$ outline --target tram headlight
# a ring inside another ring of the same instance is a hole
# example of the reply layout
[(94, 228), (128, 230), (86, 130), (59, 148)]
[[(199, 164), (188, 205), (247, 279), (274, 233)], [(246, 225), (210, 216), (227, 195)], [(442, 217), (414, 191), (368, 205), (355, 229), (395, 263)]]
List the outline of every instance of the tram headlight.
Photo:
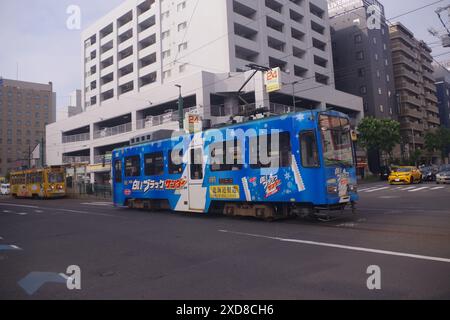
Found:
[(337, 194), (338, 192), (338, 187), (335, 185), (330, 184), (328, 185), (327, 186), (327, 192), (330, 194)]
[(348, 187), (349, 192), (351, 192), (356, 193), (358, 188), (357, 189), (357, 185), (353, 185), (351, 183)]

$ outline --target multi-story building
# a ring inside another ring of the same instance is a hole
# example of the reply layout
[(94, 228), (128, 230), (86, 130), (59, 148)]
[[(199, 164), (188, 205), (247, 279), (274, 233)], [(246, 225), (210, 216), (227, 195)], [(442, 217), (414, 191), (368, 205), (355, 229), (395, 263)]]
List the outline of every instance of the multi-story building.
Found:
[(400, 108), (400, 118), (402, 135), (405, 139), (404, 148), (404, 153), (409, 154), (415, 150), (424, 148), (425, 141), (424, 137), (427, 131), (439, 127), (440, 123), (439, 116), (439, 110), (437, 104), (436, 87), (433, 72), (431, 50), (423, 41), (419, 41), (414, 37), (413, 33), (400, 23), (397, 23), (390, 26), (390, 33), (396, 90), (397, 95)]
[(52, 83), (44, 84), (12, 80), (4, 79), (0, 79), (0, 176), (5, 175), (12, 170), (23, 167), (27, 167), (32, 160), (30, 154), (36, 146), (42, 142), (43, 137), (45, 137), (45, 125), (55, 122), (56, 112), (56, 96), (53, 90)]
[[(332, 108), (347, 112), (354, 120), (362, 116), (362, 99), (335, 89), (327, 5), (325, 0), (293, 0), (289, 1), (269, 0), (180, 0), (174, 1), (128, 0), (82, 32), (83, 75), (82, 98), (84, 105), (83, 113), (49, 126), (47, 134), (49, 161), (55, 164), (85, 161), (91, 164), (100, 163), (114, 148), (126, 145), (133, 136), (160, 129), (178, 129), (177, 101), (180, 85), (186, 110), (194, 109), (213, 125), (225, 122), (242, 109), (266, 107), (275, 113), (315, 108)], [(252, 73), (246, 65), (254, 63), (268, 67), (278, 67), (282, 70), (283, 89), (270, 94), (266, 92), (262, 73), (258, 73), (242, 90), (241, 100), (236, 93)]]
[(437, 90), (437, 94), (439, 111), (441, 126), (448, 128), (450, 128), (450, 71), (438, 64), (434, 64), (434, 73), (433, 75), (435, 79), (435, 83)]
[(367, 13), (369, 6), (378, 6), (380, 14), (384, 16), (384, 8), (382, 4), (374, 0), (362, 0), (342, 2), (341, 0), (328, 0), (330, 18), (335, 74), (335, 82), (337, 90), (339, 90), (363, 97), (364, 115), (379, 118), (397, 119), (397, 113), (395, 91), (389, 34), (389, 28), (385, 20), (381, 18), (379, 26), (371, 26), (371, 18)]

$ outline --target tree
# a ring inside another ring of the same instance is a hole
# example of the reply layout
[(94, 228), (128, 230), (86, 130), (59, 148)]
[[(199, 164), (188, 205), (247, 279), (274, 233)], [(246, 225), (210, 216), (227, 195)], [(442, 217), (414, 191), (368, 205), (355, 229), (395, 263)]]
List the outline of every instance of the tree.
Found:
[(388, 155), (392, 160), (392, 152), (396, 145), (400, 143), (401, 139), (400, 130), (400, 123), (394, 120), (382, 119), (378, 119), (371, 117), (367, 117), (362, 120), (358, 126), (358, 130), (359, 134), (358, 137), (360, 144), (370, 152), (378, 152), (378, 158), (384, 153)]
[(440, 128), (435, 131), (430, 131), (426, 133), (425, 138), (425, 145), (427, 150), (431, 153), (435, 151), (440, 151), (442, 160), (444, 161), (447, 155), (448, 150), (450, 146), (450, 129), (446, 128)]

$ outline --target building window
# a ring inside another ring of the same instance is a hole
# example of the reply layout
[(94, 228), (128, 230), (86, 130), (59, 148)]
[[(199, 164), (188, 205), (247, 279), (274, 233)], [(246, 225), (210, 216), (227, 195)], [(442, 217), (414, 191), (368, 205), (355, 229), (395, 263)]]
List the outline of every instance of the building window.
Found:
[(170, 30), (169, 30), (162, 32), (161, 37), (162, 41), (163, 40), (169, 37), (170, 35)]
[(166, 79), (171, 77), (171, 70), (167, 70), (163, 72), (163, 79)]
[(183, 11), (186, 7), (186, 1), (184, 1), (180, 3), (177, 5), (177, 11), (179, 12)]
[(377, 40), (374, 36), (373, 41), (374, 42), (372, 43), (377, 44)]
[(166, 50), (162, 52), (162, 58), (164, 59), (169, 58), (171, 54), (170, 50)]
[(357, 52), (356, 53), (356, 59), (359, 60), (364, 60), (364, 53), (363, 51), (359, 51)]
[(363, 68), (359, 68), (357, 72), (358, 73), (358, 77), (363, 78), (365, 77), (365, 69)]
[(354, 42), (355, 44), (362, 43), (362, 35), (360, 34), (358, 34), (354, 36)]
[(187, 42), (183, 42), (185, 43), (181, 43), (178, 47), (178, 51), (181, 52), (187, 50), (188, 45)]
[(389, 82), (390, 82), (390, 75), (386, 75), (386, 81)]
[(367, 94), (367, 87), (365, 86), (361, 86), (360, 89), (360, 93), (363, 94)]
[(376, 61), (378, 61), (379, 57), (377, 53), (376, 52), (374, 56)]
[(178, 24), (178, 32), (182, 31), (182, 30), (186, 29), (187, 25), (187, 22), (183, 22), (183, 23)]
[(380, 112), (384, 113), (384, 106), (382, 105), (380, 105)]
[(161, 16), (161, 20), (162, 20), (166, 19), (170, 17), (170, 12), (168, 11), (166, 11), (162, 13)]
[(380, 88), (378, 88), (378, 94), (381, 95), (382, 95), (382, 89)]
[(185, 72), (187, 67), (187, 63), (183, 63), (185, 64), (181, 64), (179, 67), (179, 72), (181, 73)]

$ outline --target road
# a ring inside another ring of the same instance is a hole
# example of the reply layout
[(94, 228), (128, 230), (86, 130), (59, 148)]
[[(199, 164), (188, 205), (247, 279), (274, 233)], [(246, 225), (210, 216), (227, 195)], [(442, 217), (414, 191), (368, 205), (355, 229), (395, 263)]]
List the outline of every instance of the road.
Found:
[[(450, 299), (450, 187), (425, 184), (410, 186), (388, 186), (381, 182), (360, 186), (361, 198), (356, 216), (325, 222), (320, 222), (297, 219), (269, 223), (252, 219), (131, 210), (113, 207), (110, 203), (81, 200), (17, 200), (5, 197), (0, 198), (0, 299), (350, 299)], [(71, 265), (79, 266), (81, 271), (81, 290), (69, 290), (61, 277)], [(379, 266), (381, 290), (368, 290), (367, 283), (369, 266)]]

